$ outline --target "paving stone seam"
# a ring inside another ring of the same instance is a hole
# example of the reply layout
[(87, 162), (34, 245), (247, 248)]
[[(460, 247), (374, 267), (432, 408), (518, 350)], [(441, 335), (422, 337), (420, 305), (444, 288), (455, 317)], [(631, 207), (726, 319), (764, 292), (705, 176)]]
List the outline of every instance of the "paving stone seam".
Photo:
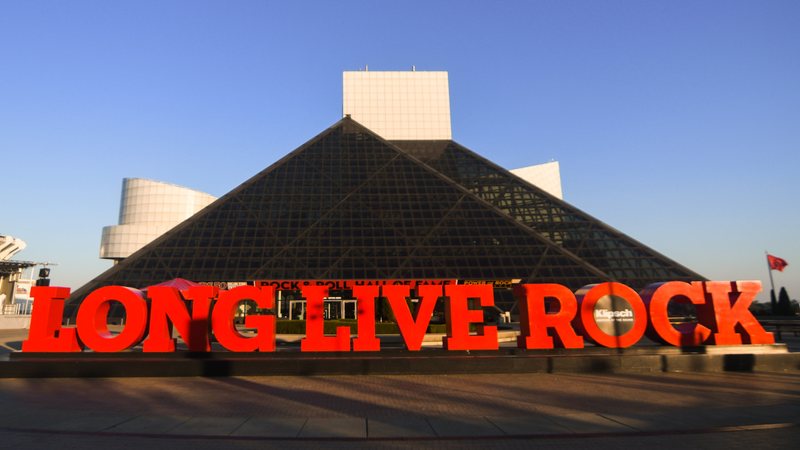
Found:
[(244, 424), (248, 422), (251, 418), (252, 417), (249, 417), (247, 418), (236, 426), (236, 427), (227, 434), (227, 436), (231, 436), (232, 435), (238, 430), (244, 426)]
[(671, 429), (644, 431), (631, 431), (576, 433), (522, 434), (483, 435), (473, 436), (443, 436), (427, 437), (411, 436), (362, 438), (358, 437), (298, 437), (290, 438), (284, 437), (256, 436), (206, 435), (143, 433), (96, 431), (62, 430), (15, 427), (0, 427), (0, 432), (7, 432), (41, 434), (98, 437), (121, 437), (163, 439), (175, 439), (186, 440), (190, 439), (213, 440), (258, 441), (398, 441), (449, 441), (472, 440), (523, 439), (527, 440), (534, 439), (538, 440), (551, 439), (574, 439), (610, 437), (630, 437), (665, 436), (681, 434), (707, 434), (800, 428), (800, 423), (791, 422), (697, 428), (693, 429)]
[(433, 425), (430, 423), (429, 418), (425, 417), (424, 416), (424, 420), (433, 433), (436, 438), (440, 438), (442, 437)]
[(616, 423), (632, 430), (638, 431), (642, 431), (641, 430), (635, 427), (615, 419), (615, 418), (606, 415), (601, 413), (597, 413), (596, 415), (605, 419)]
[(119, 422), (109, 426), (103, 429), (98, 431), (98, 432), (102, 433), (107, 432), (107, 431), (134, 420), (141, 416), (132, 416)]
[(308, 424), (309, 418), (306, 418), (302, 425), (297, 432), (297, 433), (294, 438), (297, 439), (303, 439), (299, 437), (302, 435), (303, 428), (304, 430), (307, 424)]
[(487, 416), (482, 416), (483, 419), (494, 427), (498, 430), (504, 435), (502, 436), (509, 436), (509, 434)]

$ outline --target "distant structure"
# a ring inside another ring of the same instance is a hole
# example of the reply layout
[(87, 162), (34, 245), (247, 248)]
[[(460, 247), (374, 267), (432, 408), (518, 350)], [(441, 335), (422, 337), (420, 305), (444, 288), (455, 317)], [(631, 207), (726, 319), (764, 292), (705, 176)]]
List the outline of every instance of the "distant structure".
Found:
[[(0, 314), (5, 315), (19, 313), (15, 300), (17, 288), (17, 283), (19, 282), (24, 269), (35, 266), (35, 263), (26, 261), (17, 261), (9, 259), (14, 255), (25, 248), (26, 244), (23, 240), (7, 235), (0, 235)], [(0, 328), (3, 328), (5, 322), (0, 322)]]
[(448, 73), (443, 71), (344, 71), (343, 76), (343, 116), (349, 115), (353, 119), (387, 140), (447, 140), (452, 139), (449, 94)]
[(560, 167), (558, 161), (551, 161), (551, 162), (510, 170), (510, 172), (547, 192), (557, 198), (563, 200), (562, 183), (561, 184)]
[[(705, 278), (560, 199), (560, 180), (547, 191), (537, 185), (546, 184), (558, 173), (558, 163), (520, 170), (529, 182), (451, 139), (449, 100), (446, 72), (362, 72), (344, 72), (343, 118), (199, 212), (73, 292), (64, 313), (73, 316), (79, 303), (94, 289), (110, 285), (146, 287), (179, 277), (201, 283), (240, 284), (289, 283), (284, 301), (276, 306), (279, 318), (303, 315), (302, 294), (292, 280), (450, 280), (460, 283), (479, 282), (494, 285), (496, 308), (514, 314), (517, 304), (510, 286), (518, 282), (559, 283), (573, 290), (600, 281), (618, 281), (638, 290), (662, 280), (695, 281)], [(328, 300), (340, 303), (326, 312), (329, 317), (355, 317), (354, 293), (343, 287)], [(130, 207), (124, 187), (120, 224), (137, 223), (126, 216)], [(494, 130), (483, 130), (490, 137)]]
[[(386, 140), (407, 142), (412, 146), (414, 142), (447, 141), (452, 140), (448, 73), (444, 71), (363, 71), (343, 71), (343, 116), (349, 116)], [(217, 199), (213, 196), (181, 186), (139, 178), (125, 178), (123, 182), (119, 224), (103, 227), (99, 257), (119, 262)], [(511, 170), (514, 174), (558, 198), (563, 199), (558, 161)]]
[(129, 256), (167, 231), (215, 201), (216, 197), (209, 194), (172, 184), (141, 178), (125, 178), (122, 185), (119, 224), (103, 227), (100, 250), (100, 258), (110, 259), (116, 262)]
[[(113, 285), (146, 287), (179, 277), (201, 283), (249, 283), (259, 286), (275, 281), (289, 286), (279, 307), (281, 318), (302, 316), (302, 293), (291, 280), (454, 280), (459, 283), (482, 283), (494, 285), (496, 308), (515, 315), (516, 302), (511, 287), (515, 283), (558, 283), (573, 290), (600, 281), (618, 281), (638, 290), (662, 280), (693, 281), (705, 278), (514, 175), (453, 140), (387, 140), (347, 116), (182, 223), (72, 293), (65, 314), (72, 315), (83, 298), (98, 287)], [(328, 317), (354, 317), (354, 293), (343, 288), (334, 295)]]
[[(349, 116), (385, 139), (392, 141), (427, 140), (448, 140), (452, 139), (448, 73), (444, 71), (414, 71), (343, 71), (343, 116)], [(558, 198), (563, 200), (559, 166), (557, 161), (510, 170), (516, 175), (544, 190)]]
[(4, 235), (0, 235), (0, 261), (4, 261), (8, 260), (17, 253), (25, 248), (26, 248), (26, 244), (23, 240), (10, 236)]

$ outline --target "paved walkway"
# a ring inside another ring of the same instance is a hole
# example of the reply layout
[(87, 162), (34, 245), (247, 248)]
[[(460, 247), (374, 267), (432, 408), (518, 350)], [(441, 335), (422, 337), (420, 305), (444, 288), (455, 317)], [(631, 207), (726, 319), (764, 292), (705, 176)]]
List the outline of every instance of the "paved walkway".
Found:
[[(450, 448), (617, 448), (634, 445), (655, 448), (697, 447), (708, 448), (796, 448), (800, 438), (800, 374), (749, 373), (577, 374), (449, 375), (177, 378), (0, 379), (0, 448), (160, 448), (196, 450), (210, 448)], [(3, 330), (0, 341), (9, 350), (18, 347), (17, 334)]]
[(734, 374), (572, 375), (534, 374), (480, 375), (187, 378), (42, 379), (0, 379), (0, 448), (33, 448), (70, 442), (79, 447), (116, 447), (187, 448), (288, 446), (333, 448), (358, 446), (371, 447), (510, 447), (531, 445), (618, 447), (648, 442), (657, 448), (675, 447), (677, 441), (690, 445), (718, 444), (739, 449), (747, 442), (758, 447), (788, 448), (800, 441), (800, 376), (784, 374)]

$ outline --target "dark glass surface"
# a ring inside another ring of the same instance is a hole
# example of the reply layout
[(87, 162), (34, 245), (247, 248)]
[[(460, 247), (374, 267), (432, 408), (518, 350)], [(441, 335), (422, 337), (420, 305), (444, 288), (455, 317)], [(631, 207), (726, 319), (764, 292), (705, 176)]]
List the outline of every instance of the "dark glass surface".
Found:
[(177, 277), (198, 281), (244, 281), (270, 279), (452, 279), (489, 280), (518, 278), (528, 282), (556, 282), (575, 289), (589, 283), (618, 278), (640, 288), (643, 281), (699, 278), (686, 270), (619, 233), (613, 234), (602, 224), (562, 202), (558, 202), (451, 141), (407, 142), (400, 147), (384, 140), (347, 117), (75, 292), (70, 300), (79, 300), (99, 286), (116, 284), (141, 288)]
[(594, 218), (485, 159), (457, 143), (449, 141), (393, 141), (393, 143), (467, 189), (475, 195), (536, 232), (549, 241), (570, 252), (611, 279), (623, 282), (639, 289), (650, 283), (668, 280), (704, 280), (702, 276), (688, 269)]

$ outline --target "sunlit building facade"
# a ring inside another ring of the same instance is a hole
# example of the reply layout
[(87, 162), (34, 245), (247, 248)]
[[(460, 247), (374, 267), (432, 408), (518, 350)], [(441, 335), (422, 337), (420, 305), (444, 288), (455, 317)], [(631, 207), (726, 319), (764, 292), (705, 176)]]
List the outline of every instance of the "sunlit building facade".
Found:
[(100, 250), (100, 257), (117, 261), (127, 257), (167, 231), (213, 202), (216, 198), (208, 194), (177, 185), (140, 178), (125, 178), (123, 181), (118, 225), (107, 226), (103, 228)]

